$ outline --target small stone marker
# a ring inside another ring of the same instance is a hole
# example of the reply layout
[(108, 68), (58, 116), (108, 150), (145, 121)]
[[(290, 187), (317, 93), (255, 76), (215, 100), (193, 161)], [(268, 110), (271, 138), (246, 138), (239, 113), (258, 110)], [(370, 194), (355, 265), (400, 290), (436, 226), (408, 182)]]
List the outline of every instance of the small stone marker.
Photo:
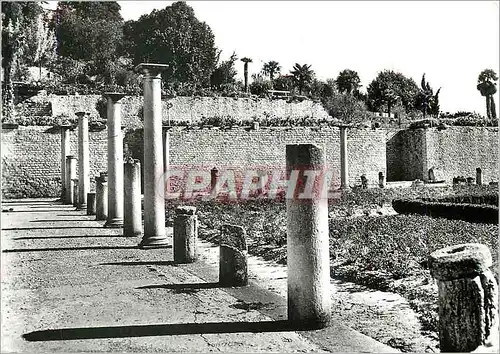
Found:
[(196, 212), (196, 207), (186, 206), (181, 206), (176, 208), (176, 214), (174, 219), (173, 234), (173, 243), (174, 263), (191, 263), (196, 261), (196, 244), (198, 233), (198, 222)]
[(363, 189), (367, 189), (368, 187), (368, 180), (365, 175), (361, 175), (361, 179), (362, 187)]
[(379, 186), (380, 188), (384, 188), (385, 186), (385, 177), (383, 173), (384, 172), (379, 172), (378, 176), (379, 178)]
[(224, 224), (221, 228), (220, 247), (219, 280), (220, 285), (225, 286), (244, 286), (248, 284), (247, 248), (246, 237), (246, 232), (243, 227), (235, 225)]
[(439, 328), (440, 352), (470, 352), (475, 350), (480, 346), (492, 343), (498, 350), (498, 286), (492, 273), (489, 269), (492, 264), (491, 254), (487, 246), (475, 243), (452, 246), (437, 250), (430, 255), (429, 262), (432, 276), (437, 279), (439, 292)]
[(474, 181), (474, 178), (472, 177), (467, 177), (466, 182), (467, 180), (467, 185), (472, 185)]
[(481, 168), (477, 167), (479, 168), (476, 168), (476, 184), (478, 185), (482, 185), (482, 172)]
[(92, 193), (87, 193), (87, 215), (95, 215), (96, 213), (96, 193), (94, 192), (90, 192)]

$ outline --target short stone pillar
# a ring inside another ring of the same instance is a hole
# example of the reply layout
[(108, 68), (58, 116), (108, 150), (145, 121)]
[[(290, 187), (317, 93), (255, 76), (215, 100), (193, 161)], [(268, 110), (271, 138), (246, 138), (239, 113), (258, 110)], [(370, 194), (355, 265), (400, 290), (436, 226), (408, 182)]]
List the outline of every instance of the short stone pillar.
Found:
[(217, 192), (216, 188), (219, 177), (219, 172), (217, 168), (215, 167), (214, 166), (211, 170), (211, 198), (214, 199), (217, 197)]
[(348, 171), (348, 159), (347, 136), (347, 126), (340, 126), (340, 149), (341, 171), (341, 189), (345, 189), (349, 188)]
[(140, 181), (141, 177), (140, 166), (140, 161), (136, 159), (129, 159), (124, 165), (124, 217), (123, 236), (130, 237), (138, 236), (142, 234), (141, 199), (141, 190)]
[(66, 160), (70, 153), (70, 131), (71, 125), (60, 125), (61, 133), (61, 200), (63, 204), (67, 203), (66, 196), (67, 198), (66, 191), (67, 186), (66, 182), (66, 178), (67, 174), (66, 169)]
[(362, 188), (365, 189), (369, 188), (368, 187), (368, 178), (367, 180), (366, 175), (362, 175), (360, 176), (361, 180)]
[(134, 69), (143, 75), (144, 103), (143, 102), (144, 124), (144, 200), (144, 235), (139, 247), (161, 247), (168, 244), (165, 231), (165, 202), (164, 198), (165, 188), (165, 179), (163, 161), (162, 136), (161, 90), (161, 72), (169, 67), (164, 64), (141, 63)]
[(123, 227), (124, 200), (123, 198), (124, 194), (123, 154), (123, 140), (121, 128), (121, 105), (120, 100), (126, 95), (122, 93), (111, 92), (107, 92), (103, 94), (107, 99), (107, 133), (108, 137), (107, 142), (107, 161), (108, 183), (108, 213), (107, 220), (103, 227), (115, 228), (119, 228)]
[(482, 185), (482, 172), (481, 168), (477, 167), (479, 168), (476, 168), (476, 184), (478, 185)]
[(471, 185), (474, 184), (474, 178), (472, 177), (468, 177), (466, 178), (467, 184), (467, 185)]
[(323, 149), (315, 145), (310, 144), (286, 145), (286, 164), (287, 178), (294, 170), (298, 175), (295, 191), (287, 191), (286, 205), (287, 211), (287, 256), (288, 278), (288, 320), (297, 327), (304, 328), (323, 328), (331, 321), (329, 238), (328, 213), (328, 200), (319, 193), (322, 183), (315, 183), (313, 189), (316, 193), (305, 193), (309, 177), (303, 174), (307, 171), (310, 177), (312, 171), (320, 176), (325, 170), (325, 155)]
[(78, 202), (77, 209), (82, 210), (86, 209), (87, 203), (87, 194), (90, 188), (90, 178), (89, 171), (90, 173), (89, 158), (89, 142), (88, 119), (88, 114), (85, 112), (76, 112), (78, 119), (78, 180), (79, 184), (78, 187)]
[(191, 263), (196, 261), (196, 244), (198, 231), (197, 222), (196, 207), (182, 206), (176, 208), (176, 214), (174, 219), (173, 234), (173, 246), (174, 262), (179, 264), (186, 263)]
[(96, 215), (96, 194), (95, 192), (91, 192), (87, 194), (87, 215)]
[(75, 206), (78, 210), (79, 202), (79, 196), (80, 198), (79, 189), (79, 182), (78, 178), (74, 178), (76, 179), (72, 179), (73, 189), (72, 187), (73, 193), (73, 206)]
[(434, 168), (430, 168), (428, 171), (428, 178), (429, 182), (435, 182), (436, 180), (434, 170)]
[(379, 178), (379, 186), (380, 188), (384, 188), (385, 186), (385, 177), (383, 173), (384, 172), (379, 172), (378, 176)]
[(107, 173), (105, 172), (101, 172), (99, 177), (96, 177), (96, 220), (107, 220), (108, 206), (108, 194)]
[(237, 286), (246, 286), (248, 282), (247, 247), (246, 238), (246, 232), (244, 228), (240, 226), (224, 224), (221, 228), (220, 247), (219, 274), (219, 285), (230, 287)]
[(65, 198), (65, 204), (70, 204), (70, 205), (74, 204), (74, 184), (73, 179), (76, 179), (76, 165), (77, 161), (76, 157), (70, 155), (66, 156), (66, 171), (65, 186), (66, 184), (65, 193), (66, 193)]
[(439, 305), (439, 335), (441, 352), (470, 352), (476, 350), (480, 346), (488, 345), (498, 348), (498, 287), (490, 268), (492, 264), (491, 254), (487, 246), (475, 243), (452, 246), (437, 250), (430, 255), (429, 264), (432, 276), (437, 279), (439, 295), (438, 299)]

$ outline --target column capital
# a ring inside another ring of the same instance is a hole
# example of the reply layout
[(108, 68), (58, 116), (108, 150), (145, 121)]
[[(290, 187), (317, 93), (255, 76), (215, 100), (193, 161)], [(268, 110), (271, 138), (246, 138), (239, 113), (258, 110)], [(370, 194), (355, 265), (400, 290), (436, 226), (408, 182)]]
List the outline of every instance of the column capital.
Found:
[(72, 155), (68, 155), (67, 154), (66, 159), (76, 159), (78, 158)]
[(113, 92), (106, 92), (102, 94), (105, 98), (109, 98), (111, 99), (113, 103), (115, 103), (119, 102), (122, 98), (126, 96), (126, 94), (125, 93)]
[(81, 118), (90, 113), (82, 111), (80, 111), (78, 112), (75, 112), (75, 115), (79, 118)]
[(146, 76), (147, 77), (156, 77), (163, 71), (167, 69), (170, 66), (166, 64), (148, 63), (140, 63), (133, 69), (137, 72)]
[(163, 125), (162, 127), (162, 131), (165, 132), (167, 132), (173, 129), (173, 126), (169, 125)]
[(64, 123), (66, 124), (60, 124), (59, 127), (61, 130), (65, 130), (73, 128), (72, 127), (72, 125), (68, 123)]

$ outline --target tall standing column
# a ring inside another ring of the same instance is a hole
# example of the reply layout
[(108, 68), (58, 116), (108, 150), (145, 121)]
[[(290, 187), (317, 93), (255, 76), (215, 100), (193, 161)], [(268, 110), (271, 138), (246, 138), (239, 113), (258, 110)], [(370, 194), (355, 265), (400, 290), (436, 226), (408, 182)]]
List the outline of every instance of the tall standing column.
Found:
[(348, 171), (348, 161), (347, 138), (347, 126), (340, 126), (340, 149), (341, 171), (341, 189), (345, 189), (349, 188)]
[[(168, 175), (170, 160), (170, 151), (169, 147), (170, 143), (170, 138), (169, 127), (164, 125), (163, 130), (163, 160), (164, 172), (165, 176), (169, 176)], [(169, 189), (169, 179), (165, 179), (165, 190), (168, 191)]]
[(70, 152), (70, 125), (60, 125), (61, 131), (61, 199), (63, 204), (68, 204), (68, 201), (66, 199), (66, 159)]
[(76, 165), (77, 161), (76, 157), (71, 155), (66, 156), (66, 169), (65, 186), (66, 184), (65, 191), (66, 195), (65, 196), (65, 203), (73, 205), (74, 201), (74, 186), (73, 181), (76, 177)]
[(313, 144), (286, 145), (286, 164), (287, 176), (297, 175), (297, 184), (289, 183), (288, 188), (296, 188), (288, 191), (286, 200), (287, 214), (287, 256), (288, 278), (288, 320), (294, 325), (300, 328), (321, 328), (327, 326), (331, 318), (329, 246), (328, 205), (328, 200), (321, 195), (322, 183), (314, 182), (317, 176), (324, 176), (325, 166), (324, 150)]
[(123, 169), (123, 140), (121, 128), (121, 104), (119, 101), (126, 95), (122, 93), (108, 92), (103, 95), (108, 99), (107, 108), (107, 124), (108, 138), (107, 142), (108, 154), (108, 172), (108, 213), (107, 220), (104, 227), (117, 228), (123, 227), (124, 200), (123, 195), (124, 182)]
[(76, 112), (78, 119), (78, 190), (78, 202), (77, 209), (80, 210), (86, 209), (87, 205), (87, 194), (90, 190), (89, 161), (89, 143), (88, 120), (87, 112)]
[(140, 161), (136, 159), (131, 159), (124, 164), (124, 220), (123, 235), (132, 237), (142, 235), (141, 198), (140, 181), (141, 177), (140, 172)]
[(161, 86), (161, 71), (165, 70), (169, 66), (164, 64), (157, 64), (141, 63), (135, 69), (143, 75), (144, 101), (143, 111), (144, 113), (144, 233), (143, 238), (140, 244), (141, 247), (161, 247), (168, 243), (165, 233), (164, 174), (162, 140)]

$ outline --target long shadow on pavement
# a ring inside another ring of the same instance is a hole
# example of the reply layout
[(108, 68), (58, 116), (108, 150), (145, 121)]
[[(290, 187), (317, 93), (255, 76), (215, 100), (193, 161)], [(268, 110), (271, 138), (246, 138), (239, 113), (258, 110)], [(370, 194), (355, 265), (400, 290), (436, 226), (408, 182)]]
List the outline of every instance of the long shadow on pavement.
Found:
[(54, 227), (49, 226), (45, 227), (36, 227), (16, 228), (2, 228), (1, 230), (6, 231), (10, 231), (29, 230), (36, 230), (57, 229), (105, 229), (101, 226), (78, 226)]
[(49, 210), (20, 210), (18, 211), (14, 210), (10, 211), (4, 210), (1, 212), (12, 213), (40, 213), (45, 212), (64, 211), (72, 211), (72, 209), (51, 209)]
[(224, 322), (202, 323), (188, 323), (149, 325), (122, 326), (104, 327), (93, 327), (71, 328), (44, 330), (27, 333), (22, 336), (26, 341), (51, 341), (68, 340), (110, 338), (156, 336), (199, 334), (236, 333), (252, 332), (250, 333), (267, 332), (292, 331), (297, 330), (287, 320), (279, 320), (275, 321), (247, 322)]
[(52, 236), (32, 237), (20, 237), (12, 238), (12, 240), (28, 240), (47, 239), (65, 239), (86, 238), (88, 239), (93, 238), (124, 238), (124, 236), (122, 235), (85, 235), (83, 236)]
[[(97, 221), (94, 219), (45, 219), (43, 220), (31, 220), (30, 222), (34, 223), (51, 222), (80, 222), (84, 221), (88, 222), (93, 221)], [(80, 214), (79, 216), (81, 216)]]
[(218, 283), (197, 283), (175, 284), (169, 284), (151, 285), (143, 286), (135, 288), (136, 289), (169, 289), (178, 290), (201, 289), (205, 289), (224, 288), (225, 286), (217, 282)]
[(98, 264), (100, 265), (108, 265), (127, 266), (150, 265), (174, 265), (176, 264), (172, 261), (139, 261), (135, 262), (121, 262), (103, 263)]
[(140, 249), (140, 246), (88, 246), (86, 247), (73, 247), (51, 248), (45, 248), (23, 249), (11, 249), (3, 250), (2, 253), (6, 253), (27, 252), (51, 251), (68, 251), (91, 250), (103, 250), (126, 249)]

